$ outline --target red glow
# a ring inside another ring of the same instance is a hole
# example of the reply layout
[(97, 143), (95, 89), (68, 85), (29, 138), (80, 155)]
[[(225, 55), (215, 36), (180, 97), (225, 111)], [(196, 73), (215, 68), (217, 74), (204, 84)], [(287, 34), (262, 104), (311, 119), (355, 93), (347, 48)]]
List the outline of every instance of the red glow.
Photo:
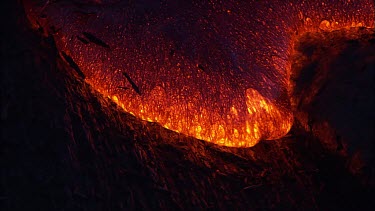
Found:
[[(293, 120), (288, 96), (290, 92), (289, 77), (290, 62), (289, 57), (292, 52), (294, 40), (303, 33), (322, 30), (327, 31), (348, 27), (374, 27), (374, 4), (372, 0), (352, 1), (308, 1), (298, 0), (289, 2), (283, 1), (254, 1), (243, 3), (239, 1), (207, 2), (199, 1), (178, 5), (173, 1), (169, 1), (164, 5), (129, 5), (125, 3), (110, 5), (91, 4), (77, 6), (69, 3), (53, 3), (38, 7), (27, 7), (27, 12), (35, 25), (35, 19), (49, 30), (52, 26), (59, 31), (54, 34), (59, 50), (67, 52), (79, 66), (86, 77), (86, 81), (104, 95), (109, 97), (126, 111), (145, 120), (159, 123), (169, 129), (222, 145), (237, 147), (251, 147), (263, 139), (276, 139), (285, 135), (292, 126)], [(83, 36), (85, 32), (89, 32), (102, 40), (110, 49), (99, 43), (85, 43), (78, 39), (91, 39)], [(36, 14), (44, 13), (48, 18), (34, 18)], [(130, 78), (124, 77), (124, 72)]]

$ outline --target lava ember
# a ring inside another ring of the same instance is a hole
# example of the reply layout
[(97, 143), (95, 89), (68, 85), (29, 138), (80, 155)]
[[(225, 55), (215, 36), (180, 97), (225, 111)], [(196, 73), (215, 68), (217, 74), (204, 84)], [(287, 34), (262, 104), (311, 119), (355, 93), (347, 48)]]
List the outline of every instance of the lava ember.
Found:
[(374, 2), (370, 0), (340, 1), (295, 0), (287, 1), (278, 0), (270, 1), (237, 1), (233, 0), (223, 1), (176, 1), (172, 0), (154, 1), (150, 0), (134, 1), (109, 0), (97, 1), (39, 1), (27, 0), (25, 9), (33, 26), (43, 29), (46, 35), (52, 35), (62, 56), (77, 72), (77, 76), (82, 78), (104, 95), (109, 97), (127, 112), (148, 121), (156, 122), (168, 129), (221, 145), (236, 147), (250, 147), (265, 139), (276, 139), (285, 135), (293, 124), (293, 115), (290, 108), (290, 57), (293, 52), (293, 43), (303, 32), (335, 30), (346, 27), (365, 27), (374, 28)]

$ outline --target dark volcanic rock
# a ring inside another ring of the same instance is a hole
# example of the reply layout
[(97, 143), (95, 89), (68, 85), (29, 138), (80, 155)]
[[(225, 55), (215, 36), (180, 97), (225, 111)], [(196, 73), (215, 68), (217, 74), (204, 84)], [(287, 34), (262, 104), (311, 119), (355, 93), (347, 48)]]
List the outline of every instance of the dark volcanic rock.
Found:
[[(15, 2), (7, 4), (5, 30), (2, 39), (1, 101), (0, 184), (0, 203), (3, 210), (143, 210), (162, 209), (166, 210), (185, 209), (238, 209), (243, 210), (276, 208), (281, 209), (372, 209), (373, 178), (372, 176), (366, 186), (361, 183), (364, 176), (354, 177), (347, 167), (347, 158), (332, 152), (331, 147), (327, 147), (325, 136), (307, 132), (297, 125), (288, 137), (275, 141), (264, 141), (252, 148), (242, 149), (220, 147), (167, 130), (154, 123), (145, 122), (125, 113), (107, 98), (92, 90), (72, 68), (57, 53), (52, 39), (43, 37), (29, 28), (20, 5)], [(358, 167), (354, 158), (351, 161), (353, 168)], [(355, 70), (366, 72), (367, 68)], [(316, 129), (319, 124), (312, 124)]]
[[(294, 87), (292, 101), (295, 111), (295, 117), (304, 130), (311, 132), (323, 145), (327, 149), (347, 157), (347, 168), (354, 174), (368, 174), (368, 176), (374, 177), (374, 144), (374, 103), (375, 89), (374, 85), (375, 55), (375, 46), (372, 42), (375, 36), (373, 29), (359, 28), (352, 28), (330, 32), (309, 33), (303, 36), (296, 45), (296, 52), (293, 67), (292, 80)], [(366, 178), (364, 182), (373, 185), (374, 178)]]

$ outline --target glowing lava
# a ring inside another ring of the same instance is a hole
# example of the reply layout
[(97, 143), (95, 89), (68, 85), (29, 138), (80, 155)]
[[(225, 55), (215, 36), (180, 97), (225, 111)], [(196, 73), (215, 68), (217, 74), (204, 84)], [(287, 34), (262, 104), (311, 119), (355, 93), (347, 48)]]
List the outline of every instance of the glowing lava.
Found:
[(287, 1), (251, 1), (245, 2), (232, 0), (224, 1), (180, 1), (170, 0), (160, 1), (144, 0), (137, 3), (117, 0), (93, 1), (60, 1), (36, 5), (26, 1), (26, 10), (32, 23), (36, 26), (41, 25), (48, 34), (53, 34), (59, 50), (69, 56), (78, 66), (85, 76), (85, 80), (104, 95), (111, 98), (126, 111), (145, 120), (159, 123), (167, 128), (221, 145), (239, 147), (251, 147), (262, 139), (276, 139), (285, 135), (289, 130), (293, 121), (288, 94), (290, 89), (289, 82), (290, 55), (292, 51), (294, 40), (302, 33), (310, 31), (329, 30), (355, 26), (374, 27), (374, 4), (372, 0), (342, 1), (305, 1), (301, 0)]

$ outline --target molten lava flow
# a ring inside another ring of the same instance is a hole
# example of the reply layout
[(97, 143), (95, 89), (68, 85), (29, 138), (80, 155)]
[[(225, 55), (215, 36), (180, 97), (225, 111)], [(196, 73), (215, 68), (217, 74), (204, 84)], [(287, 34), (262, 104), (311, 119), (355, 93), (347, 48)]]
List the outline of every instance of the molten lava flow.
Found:
[(156, 3), (151, 0), (140, 3), (130, 3), (126, 1), (73, 1), (65, 1), (35, 5), (26, 0), (26, 10), (32, 23), (38, 27), (42, 26), (48, 34), (53, 34), (58, 48), (73, 65), (80, 68), (85, 76), (85, 80), (104, 95), (111, 98), (126, 111), (145, 120), (159, 123), (167, 128), (221, 145), (239, 147), (249, 147), (255, 145), (260, 139), (276, 139), (285, 135), (289, 130), (293, 121), (288, 94), (290, 92), (289, 81), (290, 56), (294, 41), (301, 33), (320, 30), (331, 30), (354, 26), (374, 27), (374, 4), (372, 0), (350, 1), (258, 1), (243, 2), (231, 0), (227, 1), (178, 1), (168, 0)]

